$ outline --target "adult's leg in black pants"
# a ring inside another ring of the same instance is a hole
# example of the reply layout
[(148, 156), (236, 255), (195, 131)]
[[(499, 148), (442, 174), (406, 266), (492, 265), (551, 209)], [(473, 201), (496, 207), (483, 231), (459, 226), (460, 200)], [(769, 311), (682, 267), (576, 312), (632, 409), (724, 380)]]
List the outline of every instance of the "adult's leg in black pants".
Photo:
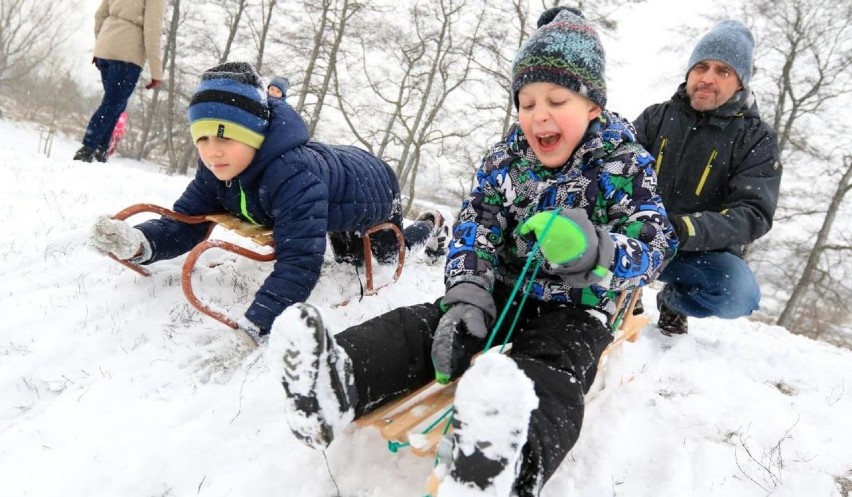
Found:
[(127, 103), (134, 90), (142, 69), (134, 64), (115, 60), (97, 59), (96, 64), (101, 74), (104, 95), (100, 104), (90, 120), (83, 141), (83, 145), (94, 150), (107, 150), (110, 138), (121, 113), (126, 109)]

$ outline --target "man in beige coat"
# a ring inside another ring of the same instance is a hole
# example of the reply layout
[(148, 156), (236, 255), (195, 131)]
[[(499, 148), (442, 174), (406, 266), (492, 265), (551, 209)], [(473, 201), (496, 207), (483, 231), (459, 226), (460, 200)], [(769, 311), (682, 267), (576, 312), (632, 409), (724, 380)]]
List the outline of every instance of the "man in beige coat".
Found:
[(152, 80), (145, 89), (157, 88), (163, 77), (160, 42), (166, 0), (103, 0), (95, 13), (95, 34), (96, 38), (93, 62), (101, 73), (104, 95), (100, 105), (90, 120), (81, 147), (74, 156), (74, 160), (106, 162), (109, 143), (113, 130), (137, 83), (144, 65), (147, 59)]

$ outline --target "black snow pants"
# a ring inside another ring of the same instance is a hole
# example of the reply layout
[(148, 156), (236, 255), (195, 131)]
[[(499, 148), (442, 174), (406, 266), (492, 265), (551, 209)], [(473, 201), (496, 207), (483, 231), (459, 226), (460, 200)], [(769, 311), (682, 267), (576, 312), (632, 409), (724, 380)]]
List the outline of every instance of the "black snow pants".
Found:
[[(519, 497), (537, 497), (543, 485), (554, 473), (578, 439), (584, 414), (584, 397), (593, 383), (602, 352), (613, 339), (605, 324), (583, 310), (552, 303), (527, 299), (512, 338), (511, 358), (533, 382), (540, 406), (531, 415), (528, 439), (523, 449), (523, 463), (514, 487)], [(437, 302), (399, 308), (341, 332), (334, 337), (353, 361), (355, 382), (359, 397), (355, 409), (356, 419), (392, 399), (421, 387), (435, 378), (431, 358), (432, 337), (442, 315)], [(485, 341), (468, 335), (460, 340), (469, 364), (469, 357), (482, 350)], [(499, 311), (506, 304), (510, 291), (505, 286), (497, 285), (494, 296)], [(520, 299), (517, 295), (502, 328), (507, 328), (512, 321)], [(493, 343), (503, 343), (504, 332)]]

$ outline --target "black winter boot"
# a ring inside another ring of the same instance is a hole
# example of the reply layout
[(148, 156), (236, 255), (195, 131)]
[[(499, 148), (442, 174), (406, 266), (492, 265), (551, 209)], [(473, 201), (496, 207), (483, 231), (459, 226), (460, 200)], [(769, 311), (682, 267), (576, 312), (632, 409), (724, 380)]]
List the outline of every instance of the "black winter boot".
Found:
[(686, 316), (678, 314), (666, 306), (662, 300), (662, 292), (657, 294), (657, 305), (659, 312), (658, 327), (663, 334), (668, 336), (684, 334), (688, 333), (688, 321)]
[(432, 263), (438, 262), (446, 255), (447, 251), (446, 246), (449, 228), (445, 225), (443, 216), (438, 210), (428, 210), (421, 213), (416, 219), (416, 221), (424, 221), (431, 222), (433, 227), (430, 236), (426, 242), (425, 249), (425, 253), (429, 258)]
[(86, 146), (82, 146), (74, 155), (73, 160), (77, 161), (88, 162), (92, 162), (94, 158), (95, 154), (95, 150), (90, 148)]
[(106, 163), (108, 159), (107, 149), (95, 149), (93, 156), (94, 160), (101, 163)]

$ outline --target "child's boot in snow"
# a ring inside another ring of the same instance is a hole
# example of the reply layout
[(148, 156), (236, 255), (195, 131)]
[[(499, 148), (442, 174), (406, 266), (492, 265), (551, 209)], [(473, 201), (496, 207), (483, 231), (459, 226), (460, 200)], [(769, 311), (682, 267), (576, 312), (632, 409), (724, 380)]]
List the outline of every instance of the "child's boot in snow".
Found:
[(531, 412), (539, 405), (532, 381), (523, 373), (511, 359), (499, 353), (488, 353), (479, 357), (471, 368), (460, 378), (455, 397), (455, 412), (453, 421), (452, 458), (447, 469), (436, 465), (436, 473), (441, 480), (438, 486), (437, 497), (509, 497), (520, 469), (523, 447), (527, 440)]
[(309, 304), (296, 303), (274, 321), (267, 356), (270, 368), (279, 375), (286, 393), (286, 415), (288, 423), (294, 435), (310, 447), (324, 449), (342, 429), (352, 421), (354, 416), (353, 406), (357, 395), (354, 383), (351, 361), (343, 349), (337, 346), (332, 335), (324, 328), (321, 317), (317, 309)]

